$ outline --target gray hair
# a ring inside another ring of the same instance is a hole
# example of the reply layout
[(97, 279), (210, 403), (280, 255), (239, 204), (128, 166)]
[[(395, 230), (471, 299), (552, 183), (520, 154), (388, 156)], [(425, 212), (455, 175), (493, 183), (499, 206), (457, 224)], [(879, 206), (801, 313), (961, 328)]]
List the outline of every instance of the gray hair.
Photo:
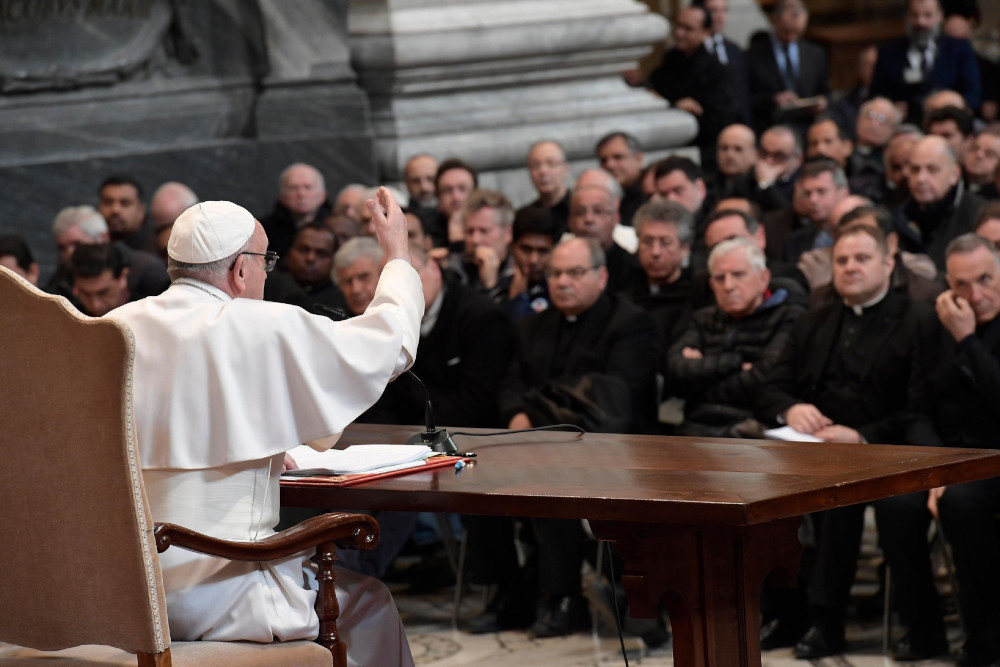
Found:
[(985, 248), (990, 254), (997, 265), (1000, 266), (1000, 256), (995, 245), (989, 240), (974, 233), (965, 233), (955, 238), (947, 245), (945, 254), (947, 259), (956, 254), (967, 254), (972, 252), (979, 248)]
[(892, 120), (894, 128), (898, 129), (899, 124), (903, 121), (903, 115), (890, 99), (883, 97), (875, 97), (868, 100), (862, 104), (859, 110), (859, 114), (867, 114), (873, 105), (878, 102), (886, 103), (893, 111), (890, 120)]
[(63, 208), (56, 216), (52, 225), (53, 238), (57, 238), (76, 225), (82, 232), (95, 241), (100, 241), (102, 236), (109, 232), (106, 222), (103, 217), (94, 207), (87, 205)]
[(637, 234), (641, 236), (643, 224), (647, 222), (655, 222), (672, 223), (676, 227), (678, 239), (682, 245), (690, 245), (694, 237), (693, 229), (694, 225), (693, 216), (686, 208), (676, 202), (668, 200), (651, 200), (642, 205), (637, 211), (633, 219), (633, 225)]
[(346, 269), (363, 257), (369, 258), (377, 264), (382, 261), (384, 253), (378, 242), (373, 238), (365, 236), (360, 236), (349, 240), (337, 251), (334, 257), (334, 270)]
[(736, 250), (742, 250), (751, 267), (755, 272), (759, 272), (767, 268), (765, 255), (761, 249), (749, 239), (742, 237), (737, 237), (721, 242), (713, 248), (708, 258), (708, 264), (710, 272), (712, 266), (715, 261), (724, 255)]
[(172, 282), (183, 277), (191, 277), (214, 285), (216, 280), (224, 278), (229, 272), (234, 263), (239, 256), (248, 250), (251, 239), (248, 239), (239, 250), (227, 257), (210, 262), (198, 264), (183, 262), (168, 256), (167, 263), (167, 272)]
[(285, 184), (285, 179), (293, 169), (300, 167), (305, 167), (312, 171), (317, 176), (319, 185), (321, 190), (325, 190), (325, 180), (321, 172), (313, 166), (302, 162), (297, 162), (289, 165), (282, 171), (279, 177), (279, 189), (283, 189)]
[(624, 194), (623, 190), (621, 186), (610, 173), (600, 168), (590, 168), (584, 170), (577, 179), (578, 183), (585, 173), (591, 172), (602, 175), (605, 184), (602, 189), (606, 190), (611, 198), (620, 201)]

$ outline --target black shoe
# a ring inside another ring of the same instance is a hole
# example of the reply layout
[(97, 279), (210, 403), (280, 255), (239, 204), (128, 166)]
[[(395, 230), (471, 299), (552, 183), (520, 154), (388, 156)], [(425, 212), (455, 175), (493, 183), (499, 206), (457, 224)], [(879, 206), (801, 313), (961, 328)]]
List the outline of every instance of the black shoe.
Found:
[(792, 622), (778, 617), (762, 625), (760, 632), (760, 650), (771, 650), (794, 646), (806, 631), (801, 624)]
[(844, 635), (823, 630), (818, 626), (814, 626), (809, 629), (798, 643), (794, 646), (793, 653), (795, 659), (810, 660), (842, 654), (845, 644)]
[(919, 636), (908, 632), (892, 651), (893, 660), (901, 662), (926, 660), (946, 655), (949, 651), (949, 645), (943, 632), (939, 635), (933, 635), (929, 637)]
[(535, 619), (533, 603), (525, 603), (523, 598), (513, 598), (507, 594), (498, 591), (485, 610), (472, 618), (467, 622), (466, 629), (470, 634), (484, 634), (512, 630), (518, 630), (528, 628)]
[(543, 638), (569, 635), (585, 629), (589, 626), (590, 620), (586, 600), (580, 595), (561, 597), (551, 601), (546, 605), (538, 620), (531, 627), (529, 632), (537, 638)]

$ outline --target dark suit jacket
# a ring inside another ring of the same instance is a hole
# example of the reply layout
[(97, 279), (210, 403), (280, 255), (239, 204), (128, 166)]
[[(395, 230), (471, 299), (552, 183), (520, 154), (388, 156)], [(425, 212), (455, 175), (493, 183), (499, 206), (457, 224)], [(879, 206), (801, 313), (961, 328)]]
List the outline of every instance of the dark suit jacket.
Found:
[(945, 272), (945, 251), (949, 242), (960, 235), (972, 231), (976, 216), (985, 204), (985, 200), (974, 194), (964, 193), (954, 202), (933, 216), (936, 220), (936, 226), (923, 235), (913, 221), (919, 210), (915, 201), (909, 198), (894, 212), (896, 225), (899, 236), (900, 248), (910, 252), (929, 255), (941, 273)]
[[(427, 336), (421, 336), (416, 360), (411, 370), (425, 383), (431, 396), (437, 425), (471, 427), (500, 427), (496, 406), (497, 391), (509, 365), (514, 344), (513, 328), (505, 312), (487, 298), (461, 285), (447, 283), (440, 313), (433, 329)], [(424, 393), (412, 378), (401, 376), (390, 384), (377, 404), (362, 416), (360, 421), (403, 424), (424, 424)]]
[[(912, 343), (918, 320), (927, 310), (927, 306), (914, 302), (905, 296), (890, 291), (882, 302), (874, 335), (864, 345), (867, 372), (861, 379), (861, 389), (852, 421), (844, 425), (858, 430), (869, 443), (901, 443), (903, 434), (902, 418), (906, 405), (912, 358)], [(776, 417), (796, 403), (814, 403), (822, 412), (821, 389), (827, 380), (826, 370), (837, 341), (841, 322), (845, 309), (842, 303), (838, 302), (807, 313), (796, 322), (786, 348), (767, 381), (756, 408), (758, 419), (766, 423), (775, 423)]]
[[(271, 212), (266, 216), (260, 218), (261, 224), (268, 237), (268, 250), (277, 252), (280, 257), (280, 267), (285, 265), (285, 258), (294, 241), (297, 225), (289, 209), (277, 201)], [(314, 220), (321, 221), (331, 213), (333, 207), (328, 200), (324, 200), (317, 211)]]
[(994, 449), (1000, 447), (997, 436), (1000, 431), (1000, 317), (980, 327), (976, 334), (958, 343), (940, 323), (935, 313), (931, 312), (921, 319), (915, 338), (914, 363), (907, 410), (906, 444), (917, 445), (968, 447)]
[[(769, 33), (757, 33), (752, 39), (747, 54), (747, 67), (755, 130), (759, 133), (776, 122), (774, 99), (776, 94), (788, 89), (775, 58)], [(826, 54), (820, 46), (806, 40), (799, 40), (799, 85), (796, 91), (800, 97), (810, 97), (820, 95), (829, 95), (830, 89)], [(806, 125), (811, 121), (811, 116), (789, 118), (788, 122)]]
[(896, 101), (908, 102), (912, 111), (919, 106), (927, 94), (938, 89), (952, 89), (962, 94), (971, 109), (978, 109), (981, 103), (981, 84), (975, 53), (969, 41), (941, 35), (937, 42), (937, 51), (930, 78), (918, 84), (907, 84), (904, 78), (904, 70), (910, 66), (907, 54), (909, 43), (907, 37), (897, 38), (880, 47), (871, 87), (873, 96), (884, 96)]
[[(657, 343), (656, 325), (650, 315), (638, 307), (606, 291), (591, 309), (580, 315), (580, 330), (576, 343), (562, 363), (563, 377), (577, 377), (592, 373), (606, 374), (622, 379), (628, 388), (629, 399), (633, 407), (631, 430), (635, 432), (652, 432), (655, 426), (656, 416), (655, 359)], [(553, 364), (560, 327), (565, 317), (558, 309), (551, 307), (546, 311), (527, 317), (519, 323), (517, 330), (518, 347), (503, 384), (499, 399), (501, 418), (507, 422), (516, 414), (524, 410), (523, 397), (530, 389), (539, 387), (554, 377)]]

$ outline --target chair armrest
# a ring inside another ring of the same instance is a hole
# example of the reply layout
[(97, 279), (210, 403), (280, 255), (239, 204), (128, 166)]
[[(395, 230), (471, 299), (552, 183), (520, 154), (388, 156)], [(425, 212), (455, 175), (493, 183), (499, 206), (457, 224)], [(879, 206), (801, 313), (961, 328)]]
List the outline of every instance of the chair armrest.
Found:
[(379, 526), (374, 518), (363, 514), (329, 513), (308, 519), (297, 525), (255, 542), (240, 542), (211, 537), (183, 527), (168, 523), (156, 524), (154, 528), (154, 536), (158, 552), (162, 552), (172, 545), (217, 557), (243, 561), (268, 561), (290, 556), (325, 543), (334, 542), (338, 547), (369, 550), (377, 544), (379, 537)]

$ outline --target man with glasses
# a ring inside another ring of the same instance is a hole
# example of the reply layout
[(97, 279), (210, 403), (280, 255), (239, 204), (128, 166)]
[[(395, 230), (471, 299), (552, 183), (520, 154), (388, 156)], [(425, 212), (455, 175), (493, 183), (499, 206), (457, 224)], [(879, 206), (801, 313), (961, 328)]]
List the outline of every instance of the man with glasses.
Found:
[[(501, 389), (499, 400), (502, 420), (514, 429), (558, 423), (569, 419), (593, 431), (618, 432), (651, 432), (656, 426), (656, 393), (654, 377), (656, 348), (656, 327), (650, 315), (606, 290), (609, 277), (601, 247), (592, 239), (576, 238), (561, 242), (553, 252), (547, 273), (552, 308), (523, 319), (517, 327), (518, 349)], [(535, 519), (538, 536), (538, 616), (530, 631), (537, 637), (566, 635), (584, 628), (590, 620), (581, 591), (581, 569), (585, 539), (580, 521)], [(580, 395), (576, 407), (561, 411), (554, 399), (560, 395)], [(605, 410), (603, 416), (584, 407), (588, 401), (598, 402)], [(520, 601), (509, 597), (511, 604)]]
[[(389, 191), (383, 188), (367, 205), (373, 209), (375, 231), (388, 258), (374, 300), (364, 314), (340, 323), (289, 305), (261, 301), (266, 277), (276, 261), (263, 228), (246, 209), (228, 202), (204, 202), (188, 209), (175, 221), (168, 247), (171, 286), (164, 294), (124, 306), (109, 314), (132, 329), (136, 347), (133, 392), (136, 435), (151, 514), (156, 522), (174, 522), (222, 539), (259, 540), (271, 534), (278, 519), (278, 479), (285, 465), (294, 466), (286, 451), (305, 441), (322, 450), (381, 395), (387, 383), (414, 362), (424, 306), (420, 279), (410, 264), (404, 216)], [(306, 570), (306, 554), (271, 563), (235, 562), (179, 550), (159, 556), (173, 639), (238, 640), (265, 642), (316, 638), (320, 624), (313, 607), (316, 593), (303, 586), (313, 578)], [(387, 590), (375, 580), (338, 570), (337, 595), (342, 612), (337, 625), (352, 664), (413, 665), (401, 623)]]
[(732, 196), (743, 197), (757, 203), (765, 214), (770, 212), (790, 208), (792, 201), (795, 176), (802, 163), (802, 148), (797, 134), (789, 126), (775, 125), (761, 134), (757, 152), (757, 159), (752, 169), (734, 184)]
[(538, 199), (518, 210), (519, 213), (529, 208), (542, 208), (548, 211), (559, 230), (560, 235), (566, 231), (570, 204), (570, 195), (567, 181), (569, 174), (569, 167), (563, 148), (557, 142), (550, 140), (536, 142), (530, 149), (527, 160), (527, 164), (532, 183), (539, 195)]
[(604, 253), (609, 290), (615, 292), (625, 289), (632, 281), (638, 266), (635, 256), (616, 243), (613, 236), (615, 228), (619, 221), (619, 215), (615, 200), (607, 189), (594, 186), (578, 186), (572, 194), (569, 216), (569, 231), (577, 237), (591, 239), (598, 243)]

